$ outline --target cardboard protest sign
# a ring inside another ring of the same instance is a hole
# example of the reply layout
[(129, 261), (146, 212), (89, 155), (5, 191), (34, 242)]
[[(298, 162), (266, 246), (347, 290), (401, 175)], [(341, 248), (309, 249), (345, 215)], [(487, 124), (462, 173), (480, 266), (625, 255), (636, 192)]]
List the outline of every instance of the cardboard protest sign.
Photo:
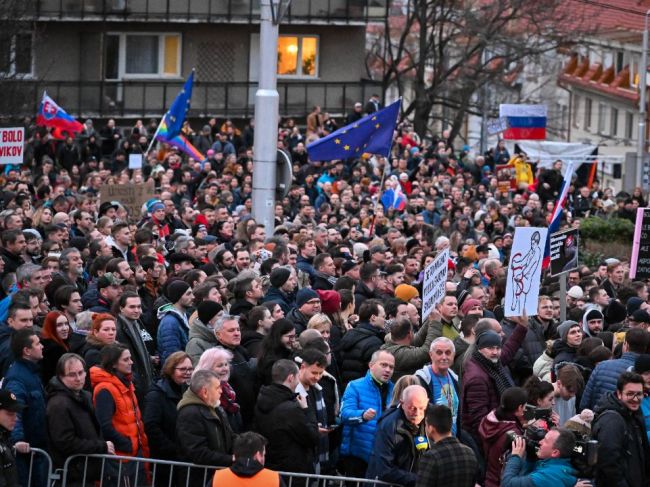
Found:
[(105, 202), (115, 201), (125, 207), (129, 214), (130, 221), (138, 221), (141, 216), (141, 209), (144, 203), (155, 197), (155, 190), (154, 181), (151, 179), (145, 183), (134, 183), (130, 182), (125, 184), (103, 184), (100, 189), (100, 205)]
[(550, 263), (551, 275), (554, 276), (578, 269), (578, 228), (553, 233), (550, 237)]
[(629, 275), (630, 279), (645, 279), (650, 278), (650, 208), (638, 208), (637, 211), (635, 229), (633, 240), (633, 244)]
[(537, 315), (537, 307), (544, 250), (547, 234), (547, 228), (523, 227), (517, 227), (514, 236), (507, 278), (505, 304), (505, 317), (521, 316), (525, 313), (529, 316)]
[(448, 248), (440, 252), (436, 257), (426, 268), (424, 272), (422, 299), (422, 322), (426, 319), (437, 303), (438, 303), (445, 297), (445, 284), (447, 280), (449, 253)]
[(14, 128), (0, 128), (0, 165), (4, 165), (8, 164), (19, 165), (23, 165), (24, 149), (24, 135), (25, 129), (22, 127), (16, 127)]

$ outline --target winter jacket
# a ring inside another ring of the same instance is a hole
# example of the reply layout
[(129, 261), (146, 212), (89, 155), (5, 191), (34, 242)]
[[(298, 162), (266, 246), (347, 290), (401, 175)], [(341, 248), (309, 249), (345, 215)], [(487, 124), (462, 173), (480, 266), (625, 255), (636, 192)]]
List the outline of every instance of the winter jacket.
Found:
[(379, 419), (375, 439), (369, 462), (366, 478), (379, 480), (400, 485), (405, 487), (414, 486), (416, 481), (419, 459), (425, 450), (418, 450), (415, 446), (415, 436), (422, 436), (425, 440), (424, 421), (417, 427), (407, 421), (400, 406), (390, 409)]
[(11, 350), (10, 344), (14, 331), (5, 321), (0, 324), (0, 377), (5, 377), (8, 370), (11, 364), (14, 360), (13, 352)]
[(306, 273), (309, 277), (311, 282), (314, 276), (315, 270), (313, 266), (313, 258), (306, 258), (299, 254), (297, 258), (296, 267), (299, 271)]
[(319, 271), (315, 271), (312, 281), (312, 289), (317, 290), (333, 290), (336, 282), (337, 278), (332, 276), (326, 275)]
[(140, 452), (145, 458), (149, 456), (148, 440), (144, 429), (140, 410), (136, 396), (133, 383), (129, 380), (123, 379), (98, 367), (92, 367), (90, 371), (91, 381), (93, 388), (93, 401), (103, 437), (107, 440), (113, 441), (117, 455), (126, 456), (136, 456)]
[(554, 458), (538, 461), (533, 464), (533, 471), (530, 470), (530, 465), (525, 462), (517, 455), (511, 455), (506, 463), (502, 477), (501, 483), (501, 487), (573, 487), (578, 480), (569, 459), (563, 458)]
[(599, 442), (598, 461), (596, 473), (596, 481), (598, 486), (618, 487), (638, 487), (647, 486), (650, 481), (650, 447), (642, 413), (638, 411), (634, 412), (627, 408), (616, 396), (614, 392), (608, 392), (602, 399), (595, 411), (596, 416), (592, 424), (592, 435)]
[(253, 330), (243, 330), (242, 333), (241, 344), (246, 350), (251, 357), (257, 357), (259, 354), (262, 342), (265, 336), (265, 335)]
[(240, 345), (235, 347), (229, 347), (217, 341), (216, 345), (224, 348), (230, 351), (233, 355), (230, 368), (230, 376), (229, 383), (235, 392), (237, 397), (237, 402), (240, 406), (242, 419), (245, 429), (248, 429), (252, 423), (254, 407), (259, 388), (255, 366), (255, 360), (250, 358), (245, 348)]
[(609, 360), (600, 362), (592, 372), (587, 383), (580, 402), (580, 409), (590, 409), (594, 410), (599, 403), (601, 398), (608, 392), (612, 392), (616, 390), (616, 386), (619, 376), (629, 368), (633, 366), (639, 354), (632, 352), (624, 352), (620, 359)]
[[(432, 368), (430, 364), (428, 364), (415, 372), (415, 376), (419, 379), (420, 385), (426, 389), (429, 400), (432, 404), (439, 404), (448, 405), (444, 398), (441, 399), (441, 394), (434, 398), (434, 389), (432, 383), (433, 379), (432, 374)], [(447, 376), (446, 383), (450, 382), (453, 386), (456, 397), (458, 401), (458, 409), (456, 412), (456, 417), (451, 419), (454, 421), (456, 436), (460, 438), (461, 436), (461, 429), (460, 418), (462, 417), (461, 406), (461, 388), (458, 376), (450, 369)]]
[(368, 364), (371, 357), (374, 352), (380, 349), (383, 344), (384, 333), (383, 330), (373, 326), (365, 321), (346, 333), (342, 338), (339, 349), (342, 361), (341, 364), (343, 386), (346, 387), (350, 381), (363, 377), (368, 369)]
[(446, 437), (431, 445), (428, 451), (422, 455), (419, 464), (416, 487), (446, 486), (461, 487), (475, 487), (478, 476), (478, 462), (474, 451), (454, 437)]
[[(230, 466), (232, 462), (232, 448), (233, 436), (229, 423), (220, 407), (215, 409), (204, 403), (195, 393), (188, 388), (178, 404), (178, 415), (176, 425), (176, 435), (179, 449), (183, 460), (200, 465), (221, 466)], [(190, 485), (201, 485), (194, 481), (190, 479)], [(203, 472), (197, 472), (202, 476)]]
[[(365, 377), (351, 381), (345, 390), (341, 404), (341, 419), (343, 426), (340, 452), (342, 456), (353, 456), (368, 462), (369, 456), (373, 446), (378, 420), (389, 407), (393, 389), (393, 382), (387, 382), (388, 391), (385, 402), (382, 404), (381, 391), (368, 370)], [(372, 408), (377, 412), (372, 420), (367, 421), (362, 418), (365, 411)]]
[(95, 280), (89, 284), (87, 289), (85, 293), (81, 296), (83, 308), (85, 309), (89, 309), (97, 303), (99, 298), (99, 292), (97, 286), (97, 281)]
[(286, 485), (278, 473), (265, 467), (254, 459), (246, 458), (240, 458), (235, 461), (232, 467), (215, 471), (212, 483), (212, 487), (222, 487), (226, 486), (237, 487), (285, 487)]
[(463, 361), (464, 363), (465, 354), (471, 345), (463, 338), (460, 335), (454, 339), (453, 342), (455, 349), (454, 362), (451, 368), (454, 372), (454, 373), (460, 377), (462, 377)]
[[(130, 350), (133, 362), (132, 373), (132, 380), (138, 400), (143, 402), (145, 396), (153, 382), (154, 372), (150, 357), (149, 352), (143, 338), (144, 335), (153, 340), (153, 339), (139, 322), (128, 320), (121, 314), (117, 316), (116, 326), (116, 340), (125, 346)], [(164, 364), (162, 357), (161, 364)]]
[(289, 295), (283, 291), (279, 289), (271, 286), (261, 301), (264, 303), (272, 301), (277, 303), (283, 311), (286, 316), (295, 305), (295, 298)]
[(150, 443), (151, 454), (153, 458), (169, 460), (179, 460), (179, 455), (178, 443), (176, 435), (176, 428), (178, 412), (177, 407), (186, 386), (172, 386), (168, 379), (159, 379), (146, 394), (143, 418), (145, 430)]
[(302, 409), (296, 400), (296, 394), (283, 384), (274, 383), (268, 386), (264, 386), (260, 391), (255, 408), (254, 430), (260, 433), (268, 440), (266, 462), (266, 467), (274, 470), (307, 473), (313, 473), (315, 453), (319, 443), (318, 424), (314, 413), (308, 408)]
[(449, 338), (451, 340), (453, 340), (459, 336), (460, 324), (460, 319), (457, 317), (455, 317), (449, 322), (434, 321), (432, 325), (434, 329), (434, 338), (443, 337)]
[(47, 435), (45, 391), (41, 381), (38, 364), (22, 359), (17, 359), (10, 367), (4, 379), (2, 387), (15, 395), (18, 401), (22, 402), (26, 407), (18, 416), (18, 420), (14, 429), (11, 434), (11, 438), (14, 443), (20, 441), (29, 442), (30, 446), (43, 449), (47, 449)]
[(170, 304), (159, 308), (158, 315), (160, 322), (157, 333), (157, 346), (160, 357), (160, 361), (163, 365), (168, 356), (177, 351), (184, 351), (188, 343), (189, 327), (187, 317), (178, 310), (173, 304)]
[(366, 300), (371, 299), (379, 299), (380, 295), (374, 291), (369, 289), (363, 281), (359, 281), (355, 289), (354, 298), (355, 306), (355, 313), (358, 313), (361, 306)]
[(591, 304), (584, 307), (583, 311), (582, 322), (581, 321), (582, 330), (586, 337), (590, 337), (594, 336), (590, 330), (586, 319), (589, 312), (593, 310), (601, 311), (601, 307), (595, 304)]
[(544, 352), (536, 361), (533, 366), (533, 371), (534, 375), (540, 379), (551, 383), (551, 376), (554, 363), (554, 359), (547, 353), (549, 352)]
[(246, 315), (256, 306), (245, 299), (239, 299), (232, 303), (229, 311), (231, 315)]
[(43, 346), (43, 358), (40, 364), (42, 384), (46, 385), (49, 383), (50, 379), (56, 375), (56, 367), (60, 357), (68, 351), (68, 350), (52, 339), (42, 338), (41, 343)]
[(289, 312), (284, 318), (291, 321), (295, 328), (297, 337), (298, 336), (307, 329), (307, 325), (309, 318), (302, 313), (298, 308), (292, 308)]
[(478, 432), (482, 442), (482, 449), (486, 462), (486, 475), (484, 487), (499, 487), (501, 476), (503, 455), (506, 451), (506, 432), (513, 431), (518, 435), (522, 435), (524, 430), (521, 424), (516, 418), (500, 420), (497, 417), (493, 409), (488, 415), (481, 420)]
[(203, 352), (210, 348), (212, 348), (218, 343), (215, 335), (213, 329), (205, 325), (199, 318), (195, 318), (191, 323), (189, 330), (189, 336), (185, 351), (190, 357), (194, 365), (197, 364)]
[[(99, 424), (95, 416), (90, 392), (82, 390), (77, 394), (63, 385), (57, 377), (53, 377), (47, 386), (47, 412), (50, 453), (54, 463), (54, 468), (62, 468), (66, 460), (70, 456), (78, 454), (108, 454), (107, 443), (102, 439)], [(88, 464), (88, 471), (86, 476), (87, 480), (100, 480), (101, 462), (91, 460)], [(69, 472), (72, 479), (79, 480), (83, 479), (84, 465), (83, 458), (76, 462), (72, 462)]]
[[(533, 365), (546, 349), (546, 342), (544, 325), (535, 316), (528, 319), (528, 326), (526, 335), (521, 346), (523, 354), (526, 359), (526, 364), (529, 369), (533, 367)], [(502, 322), (504, 331), (507, 337), (511, 335), (517, 325), (513, 322), (507, 319)]]
[(13, 253), (9, 251), (4, 247), (0, 247), (0, 258), (5, 262), (4, 269), (4, 274), (15, 273), (18, 267), (25, 263), (24, 262), (21, 256)]
[(14, 448), (13, 443), (10, 438), (10, 432), (0, 425), (0, 464), (3, 468), (0, 468), (0, 487), (16, 487), (20, 485), (19, 481)]
[[(461, 400), (462, 422), (463, 428), (467, 431), (478, 441), (478, 427), (482, 418), (499, 405), (499, 395), (495, 384), (488, 374), (473, 358), (466, 363), (463, 373), (463, 389)], [(500, 362), (506, 368), (514, 358), (527, 333), (527, 328), (522, 326), (516, 326), (514, 330), (503, 346)]]
[(560, 340), (556, 340), (552, 346), (552, 354), (554, 358), (553, 365), (555, 366), (560, 363), (565, 362), (575, 362), (577, 348), (569, 346), (565, 341)]
[(429, 351), (430, 346), (435, 337), (435, 330), (431, 323), (422, 326), (415, 336), (411, 345), (403, 345), (397, 344), (390, 339), (380, 348), (391, 353), (395, 359), (395, 370), (392, 378), (395, 382), (404, 375), (412, 374), (418, 369), (430, 362)]

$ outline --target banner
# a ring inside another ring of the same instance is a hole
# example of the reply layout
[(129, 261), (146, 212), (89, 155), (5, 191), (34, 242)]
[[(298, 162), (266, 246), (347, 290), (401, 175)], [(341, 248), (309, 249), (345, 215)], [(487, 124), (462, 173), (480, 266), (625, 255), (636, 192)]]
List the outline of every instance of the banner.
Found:
[(449, 249), (447, 248), (440, 252), (436, 257), (426, 268), (424, 272), (422, 299), (422, 322), (424, 322), (433, 309), (445, 296), (445, 284), (447, 280), (449, 253)]
[(550, 235), (550, 268), (552, 277), (560, 274), (578, 270), (578, 246), (579, 232), (577, 228), (573, 228), (568, 230), (557, 232)]
[(155, 188), (153, 179), (149, 179), (146, 183), (134, 183), (130, 182), (125, 184), (103, 184), (100, 188), (100, 204), (113, 201), (118, 203), (125, 207), (128, 212), (130, 221), (136, 221), (140, 220), (142, 207), (147, 201), (155, 197)]
[(23, 165), (24, 145), (24, 135), (25, 129), (22, 127), (15, 127), (13, 128), (0, 128), (0, 165), (5, 165), (9, 164), (18, 165)]
[(516, 317), (521, 316), (525, 313), (529, 316), (537, 315), (537, 309), (544, 248), (547, 236), (547, 228), (523, 227), (517, 227), (515, 231), (507, 277), (505, 304), (505, 317)]
[(650, 278), (650, 208), (638, 208), (636, 217), (635, 230), (633, 238), (633, 245), (630, 265), (629, 278), (638, 280)]

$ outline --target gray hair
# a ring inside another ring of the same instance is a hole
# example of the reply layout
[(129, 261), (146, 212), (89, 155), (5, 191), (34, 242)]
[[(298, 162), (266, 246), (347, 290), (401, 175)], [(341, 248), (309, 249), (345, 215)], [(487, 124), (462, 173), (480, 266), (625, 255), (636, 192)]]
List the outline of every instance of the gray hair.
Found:
[(59, 262), (62, 268), (62, 269), (67, 271), (69, 268), (69, 255), (76, 253), (77, 254), (81, 255), (81, 253), (77, 248), (73, 247), (68, 247), (62, 251), (59, 258)]
[(429, 351), (432, 352), (437, 344), (441, 343), (447, 345), (451, 347), (453, 353), (455, 354), (455, 348), (454, 344), (452, 340), (446, 337), (438, 337), (431, 343)]
[(378, 349), (380, 350), (375, 351), (371, 356), (369, 363), (375, 363), (378, 361), (381, 354), (386, 354), (394, 357), (394, 356), (390, 351), (386, 350)]
[(211, 370), (198, 370), (193, 373), (190, 383), (190, 388), (193, 393), (198, 395), (200, 391), (210, 385), (214, 379), (219, 380), (219, 378), (217, 374)]
[(16, 271), (16, 279), (18, 283), (22, 283), (28, 280), (34, 274), (42, 270), (42, 266), (32, 263), (26, 263), (19, 266)]
[(226, 322), (233, 321), (237, 321), (239, 324), (239, 319), (241, 318), (237, 315), (223, 314), (217, 320), (214, 325), (213, 329), (215, 333), (221, 331)]
[(180, 237), (179, 237), (175, 240), (174, 249), (177, 252), (184, 250), (188, 248), (190, 243), (195, 240), (191, 237), (186, 236), (182, 236)]
[(401, 402), (405, 402), (415, 395), (419, 394), (424, 396), (428, 398), (426, 389), (420, 385), (412, 385), (405, 388), (402, 393)]

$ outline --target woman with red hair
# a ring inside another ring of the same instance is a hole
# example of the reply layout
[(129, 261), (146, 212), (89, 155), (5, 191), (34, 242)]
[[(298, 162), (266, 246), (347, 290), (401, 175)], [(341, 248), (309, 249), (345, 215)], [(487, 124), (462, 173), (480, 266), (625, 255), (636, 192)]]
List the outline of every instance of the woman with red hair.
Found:
[(100, 353), (103, 347), (115, 343), (116, 339), (116, 320), (113, 315), (106, 313), (96, 313), (92, 315), (92, 323), (90, 331), (86, 338), (86, 343), (81, 352), (86, 364), (87, 369), (100, 363)]
[(59, 358), (65, 353), (69, 352), (69, 338), (71, 334), (70, 326), (67, 317), (62, 313), (58, 311), (51, 311), (45, 316), (41, 338), (41, 342), (43, 345), (43, 359), (41, 365), (41, 373), (44, 386), (56, 375), (56, 368)]

